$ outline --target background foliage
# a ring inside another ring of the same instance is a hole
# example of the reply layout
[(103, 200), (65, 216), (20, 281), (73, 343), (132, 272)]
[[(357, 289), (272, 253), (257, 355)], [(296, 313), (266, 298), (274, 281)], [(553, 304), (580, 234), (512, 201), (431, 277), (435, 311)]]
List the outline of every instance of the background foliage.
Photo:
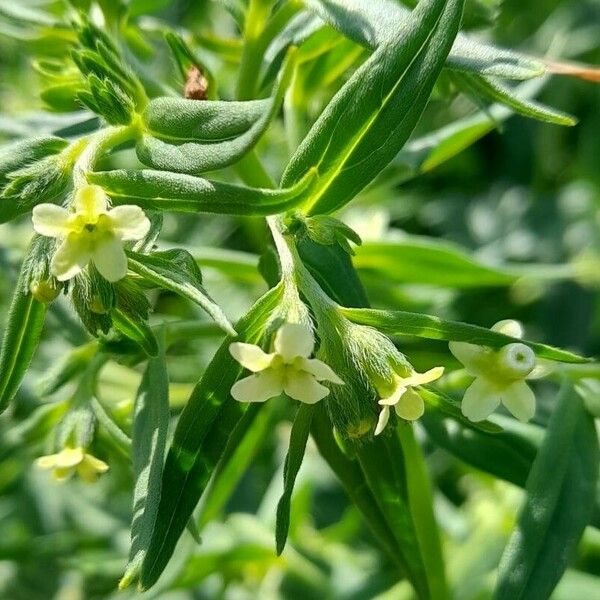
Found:
[[(537, 98), (578, 118), (577, 127), (559, 127), (515, 116), (488, 123), (489, 133), (443, 164), (427, 163), (417, 178), (398, 160), (341, 214), (364, 240), (353, 258), (373, 307), (422, 312), (485, 326), (507, 317), (523, 321), (528, 337), (594, 357), (600, 355), (600, 170), (600, 88), (578, 79), (557, 76), (546, 82)], [(186, 532), (165, 575), (146, 598), (411, 598), (411, 592), (379, 548), (311, 441), (294, 491), (288, 549), (278, 558), (273, 541), (274, 522), (294, 405), (276, 402), (259, 416), (232, 466), (222, 475), (223, 490), (201, 514), (201, 546)], [(53, 450), (48, 435), (73, 389), (52, 390), (57, 362), (89, 339), (65, 303), (56, 302), (50, 308), (39, 350), (11, 411), (0, 418), (0, 597), (13, 600), (127, 597), (135, 591), (114, 592), (128, 556), (132, 485), (124, 448), (101, 427), (93, 450), (111, 464), (111, 472), (92, 487), (76, 481), (58, 487), (32, 465), (34, 458)], [(510, 439), (481, 457), (476, 435), (426, 420), (418, 430), (435, 490), (435, 513), (441, 529), (453, 598), (469, 600), (490, 598), (496, 569), (518, 513), (526, 466)], [(64, 24), (64, 3), (40, 0), (24, 3), (0, 0), (0, 139), (7, 141), (37, 134), (92, 130), (99, 121), (70, 97), (68, 81), (54, 86), (41, 61), (63, 60), (74, 33)], [(128, 19), (119, 23), (131, 63), (149, 88), (181, 90), (183, 85), (162, 37), (166, 29), (181, 33), (213, 75), (219, 98), (233, 98), (241, 55), (239, 31), (224, 2), (131, 0)], [(536, 55), (599, 64), (600, 7), (596, 1), (530, 0), (526, 6), (515, 0), (469, 0), (463, 26), (503, 46)], [(188, 249), (203, 269), (204, 285), (234, 322), (267, 287), (257, 268), (267, 240), (263, 222), (258, 218), (167, 214), (161, 240)], [(223, 333), (188, 302), (170, 292), (156, 293), (153, 322), (186, 318), (195, 326), (171, 340), (168, 358), (172, 417), (180, 413), (198, 376), (216, 350)], [(304, 81), (285, 99), (313, 121), (366, 52), (355, 43), (346, 39), (301, 71)], [(556, 600), (590, 597), (600, 594), (600, 533), (587, 526), (573, 563), (554, 593)], [(444, 71), (413, 138), (480, 111), (481, 100), (457, 92), (455, 81)], [(5, 315), (31, 231), (29, 216), (0, 226), (0, 307)], [(102, 370), (99, 401), (126, 424), (143, 371), (139, 367), (111, 362)], [(256, 149), (272, 176), (279, 178), (290, 154), (289, 142), (304, 136), (305, 119), (274, 122)], [(419, 371), (437, 363), (456, 368), (443, 342), (405, 337), (400, 346)], [(554, 389), (544, 383), (538, 389), (538, 412), (526, 435), (539, 439), (553, 409)], [(109, 158), (108, 168), (138, 167), (134, 153), (127, 149)], [(600, 403), (599, 382), (589, 378), (587, 398)], [(100, 2), (107, 16), (116, 20), (120, 2)], [(462, 382), (450, 375), (444, 383), (449, 394), (460, 388)], [(236, 172), (230, 168), (217, 175), (226, 182), (238, 181)], [(506, 472), (496, 472), (497, 455), (505, 459)]]

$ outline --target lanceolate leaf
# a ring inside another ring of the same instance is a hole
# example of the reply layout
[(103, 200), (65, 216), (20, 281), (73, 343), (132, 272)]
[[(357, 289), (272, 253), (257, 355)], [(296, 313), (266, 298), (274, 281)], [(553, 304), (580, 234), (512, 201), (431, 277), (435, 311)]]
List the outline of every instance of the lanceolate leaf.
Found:
[(506, 269), (490, 267), (477, 262), (458, 246), (447, 243), (434, 242), (414, 236), (403, 240), (388, 242), (369, 242), (355, 249), (354, 265), (358, 270), (369, 272), (373, 272), (376, 276), (403, 283), (418, 283), (431, 284), (442, 287), (462, 288), (507, 286), (515, 282), (519, 277)]
[[(305, 0), (305, 3), (331, 25), (345, 35), (363, 45), (374, 49), (400, 31), (404, 31), (409, 27), (410, 11), (396, 0)], [(525, 79), (538, 76), (544, 73), (545, 67), (543, 63), (531, 57), (480, 42), (463, 33), (459, 33), (447, 59), (447, 67), (510, 79)]]
[[(351, 257), (338, 245), (327, 246), (318, 244), (306, 236), (297, 242), (298, 250), (303, 262), (324, 291), (333, 299), (347, 306), (353, 306), (360, 307), (368, 304), (367, 296), (352, 264)], [(343, 299), (338, 295), (343, 292)]]
[(314, 405), (300, 404), (291, 430), (289, 447), (284, 466), (283, 483), (284, 490), (277, 506), (276, 533), (276, 549), (278, 556), (282, 553), (285, 546), (289, 530), (291, 502), (295, 481), (303, 460), (314, 410)]
[[(537, 451), (543, 440), (544, 430), (536, 425), (521, 423), (510, 417), (495, 416), (494, 420), (500, 424), (502, 430), (491, 433), (476, 429), (471, 425), (464, 425), (433, 411), (428, 411), (421, 420), (433, 442), (446, 450), (467, 464), (520, 487), (524, 487)], [(600, 529), (600, 497), (597, 495), (591, 525)]]
[(366, 480), (382, 512), (389, 527), (397, 542), (399, 557), (405, 571), (419, 598), (435, 599), (434, 591), (431, 587), (426, 565), (419, 543), (415, 521), (415, 514), (410, 511), (403, 451), (396, 437), (387, 435), (375, 438), (367, 443), (356, 446), (356, 453)]
[(421, 420), (433, 442), (466, 463), (520, 487), (524, 486), (543, 433), (541, 429), (532, 425), (524, 425), (510, 418), (500, 421), (504, 427), (502, 431), (493, 433), (484, 432), (467, 425), (460, 424), (435, 411), (428, 411)]
[(260, 189), (213, 181), (189, 175), (148, 170), (115, 170), (89, 173), (88, 180), (102, 186), (116, 204), (136, 204), (145, 209), (151, 209), (180, 212), (204, 212), (239, 215), (269, 215), (283, 212), (298, 205), (307, 189), (315, 179), (315, 175), (312, 171), (295, 185), (285, 189)]
[(211, 481), (202, 497), (199, 513), (199, 524), (200, 528), (216, 518), (226, 504), (257, 452), (272, 429), (276, 412), (273, 405), (255, 403), (250, 405), (229, 437), (227, 444), (211, 477)]
[(386, 551), (392, 562), (402, 568), (397, 543), (373, 494), (366, 481), (365, 476), (357, 460), (349, 457), (340, 449), (333, 435), (331, 423), (323, 406), (318, 406), (312, 422), (311, 433), (321, 455), (327, 462), (340, 481), (345, 491), (354, 504), (360, 511), (368, 526), (379, 543)]
[(492, 78), (481, 75), (471, 74), (460, 74), (456, 73), (455, 77), (476, 93), (494, 102), (504, 104), (512, 109), (517, 113), (527, 117), (537, 119), (544, 122), (560, 125), (572, 126), (578, 122), (575, 118), (565, 113), (560, 112), (530, 100), (519, 97), (514, 91)]
[[(226, 338), (194, 390), (179, 420), (167, 458), (162, 479), (162, 490), (168, 490), (168, 494), (162, 494), (148, 551), (142, 565), (140, 580), (141, 587), (146, 589), (154, 584), (166, 566), (185, 527), (200, 497), (205, 489), (211, 474), (225, 449), (234, 428), (244, 413), (246, 406), (233, 400), (230, 395), (230, 388), (243, 370), (228, 352), (232, 338)], [(278, 304), (281, 298), (281, 287), (276, 287), (263, 296), (237, 325), (239, 339), (249, 343), (256, 343), (262, 337), (265, 325), (271, 312)]]
[(501, 347), (510, 343), (519, 342), (527, 345), (534, 350), (538, 357), (566, 363), (586, 363), (588, 359), (558, 348), (512, 337), (481, 327), (461, 322), (447, 321), (434, 316), (401, 311), (392, 311), (365, 309), (343, 308), (342, 312), (349, 319), (354, 322), (374, 327), (389, 335), (409, 335), (431, 339), (467, 342), (473, 344), (492, 347)]
[(160, 97), (150, 101), (143, 115), (143, 119), (147, 132), (156, 138), (172, 143), (193, 142), (207, 143), (224, 141), (238, 136), (246, 132), (262, 118), (266, 117), (272, 105), (272, 99), (253, 100), (242, 102), (230, 101), (202, 101), (179, 98)]
[(128, 251), (128, 265), (129, 269), (151, 282), (161, 287), (172, 291), (195, 302), (200, 306), (230, 335), (236, 335), (234, 330), (220, 306), (210, 298), (202, 286), (200, 271), (193, 257), (186, 250), (176, 249), (161, 252), (157, 252), (147, 255)]
[(435, 82), (457, 33), (462, 13), (463, 0), (423, 0), (412, 13), (406, 25), (383, 42), (373, 54), (352, 76), (325, 109), (292, 158), (283, 176), (282, 185), (286, 187), (300, 179), (313, 167), (317, 167), (319, 177), (307, 200), (306, 207), (310, 214), (331, 212), (347, 203), (387, 165), (402, 147), (412, 132), (428, 100)]
[[(254, 147), (280, 109), (293, 72), (295, 51), (289, 53), (276, 86), (268, 108), (248, 129), (236, 137), (229, 139), (235, 129), (245, 125), (251, 118), (247, 115), (237, 123), (226, 122), (220, 123), (224, 130), (223, 141), (214, 141), (210, 143), (200, 143), (196, 141), (184, 141), (171, 139), (167, 142), (145, 133), (137, 146), (137, 154), (141, 162), (156, 169), (181, 173), (196, 174), (225, 167), (234, 163)], [(196, 129), (199, 136), (218, 135), (216, 129), (218, 122), (205, 128), (190, 127), (190, 131)], [(196, 117), (203, 118), (195, 112), (190, 119), (195, 123)], [(177, 128), (181, 135), (184, 124), (182, 123)], [(197, 101), (203, 104), (211, 104), (211, 101)], [(190, 121), (185, 122), (190, 125)]]
[(124, 335), (138, 344), (149, 357), (157, 356), (158, 352), (158, 346), (157, 341), (150, 327), (143, 321), (134, 315), (126, 313), (119, 309), (113, 309), (111, 312), (112, 322), (115, 328)]
[(158, 356), (148, 361), (135, 401), (132, 442), (133, 448), (133, 468), (135, 483), (133, 498), (133, 514), (129, 560), (125, 573), (120, 583), (121, 588), (127, 587), (132, 580), (136, 578), (150, 541), (161, 495), (161, 480), (169, 421), (169, 384), (165, 358), (164, 338), (160, 340)]
[(17, 391), (39, 343), (47, 307), (33, 297), (28, 288), (29, 281), (27, 261), (24, 261), (9, 310), (0, 353), (0, 412), (4, 411)]
[(52, 154), (56, 154), (62, 150), (68, 145), (67, 141), (55, 136), (43, 136), (24, 140), (5, 145), (0, 148), (0, 190), (7, 181), (7, 174), (25, 167), (32, 163)]
[(526, 496), (517, 525), (506, 547), (499, 569), (498, 580), (494, 597), (498, 600), (544, 600), (549, 597), (563, 574), (576, 549), (584, 529), (591, 519), (594, 503), (600, 456), (597, 435), (593, 419), (586, 411), (580, 398), (569, 384), (565, 384), (559, 396), (558, 402), (549, 424), (545, 439), (533, 463), (525, 489)]

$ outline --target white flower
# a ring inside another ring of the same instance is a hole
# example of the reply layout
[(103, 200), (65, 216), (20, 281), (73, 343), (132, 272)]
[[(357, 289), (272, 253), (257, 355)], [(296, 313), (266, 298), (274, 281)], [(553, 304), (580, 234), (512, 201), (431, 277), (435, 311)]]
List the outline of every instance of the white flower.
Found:
[[(462, 342), (450, 342), (449, 346), (452, 353), (465, 367), (468, 373), (476, 377), (473, 382), (467, 389), (462, 400), (462, 412), (469, 419), (476, 422), (486, 419), (501, 403), (519, 420), (525, 422), (531, 419), (535, 413), (535, 396), (525, 381), (526, 377), (532, 378), (537, 359), (532, 349), (521, 343), (511, 343), (497, 350)], [(521, 325), (517, 321), (505, 320), (495, 324), (491, 329), (520, 339), (523, 334)]]
[(344, 383), (327, 364), (317, 359), (309, 359), (314, 349), (314, 338), (309, 328), (300, 324), (286, 323), (280, 327), (276, 334), (274, 342), (274, 352), (267, 354), (258, 346), (241, 342), (232, 343), (229, 348), (232, 355), (242, 366), (254, 373), (234, 384), (231, 390), (232, 397), (241, 402), (263, 402), (284, 392), (291, 398), (310, 404), (316, 403), (329, 394), (329, 389), (317, 382), (328, 381), (338, 384)]
[(37, 459), (36, 463), (39, 468), (51, 470), (53, 476), (56, 481), (62, 482), (68, 479), (76, 472), (87, 483), (92, 483), (96, 480), (98, 475), (106, 472), (110, 468), (107, 464), (94, 456), (85, 452), (83, 448), (79, 447), (75, 448), (66, 447), (60, 453), (43, 456)]
[(51, 260), (51, 272), (60, 281), (66, 281), (77, 275), (91, 261), (106, 280), (113, 282), (125, 277), (127, 270), (127, 258), (123, 248), (123, 241), (142, 239), (148, 232), (151, 225), (141, 208), (131, 205), (124, 205), (108, 210), (108, 198), (101, 187), (94, 185), (87, 185), (77, 190), (73, 204), (73, 212), (53, 204), (40, 204), (34, 208), (32, 217), (34, 230), (41, 235), (63, 240)]
[(429, 383), (441, 377), (444, 371), (443, 367), (436, 367), (422, 374), (416, 372), (406, 377), (402, 377), (396, 374), (394, 376), (393, 392), (388, 396), (379, 400), (378, 404), (383, 407), (380, 413), (377, 425), (375, 431), (375, 435), (379, 435), (383, 431), (389, 420), (390, 414), (390, 408), (394, 407), (396, 414), (401, 418), (410, 421), (416, 420), (422, 416), (424, 412), (424, 402), (418, 393), (412, 387)]

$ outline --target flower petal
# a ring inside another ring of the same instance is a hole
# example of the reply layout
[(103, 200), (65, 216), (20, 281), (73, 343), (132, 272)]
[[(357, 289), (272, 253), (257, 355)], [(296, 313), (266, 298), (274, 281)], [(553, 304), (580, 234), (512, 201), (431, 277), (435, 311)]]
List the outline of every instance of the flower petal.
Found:
[(77, 471), (80, 477), (87, 483), (91, 483), (95, 482), (99, 474), (105, 473), (109, 468), (108, 464), (90, 454), (86, 454), (83, 461), (77, 466)]
[(235, 342), (229, 345), (229, 350), (234, 359), (245, 368), (253, 372), (259, 372), (269, 367), (275, 355), (265, 353), (259, 346), (252, 344)]
[(480, 346), (463, 342), (449, 342), (449, 348), (451, 352), (465, 367), (468, 373), (474, 376), (477, 376), (490, 369), (495, 355), (487, 348)]
[(483, 378), (480, 377), (475, 379), (471, 385), (467, 388), (462, 401), (462, 413), (470, 420), (475, 422), (484, 420), (497, 408), (501, 401), (501, 391), (495, 386)]
[(66, 236), (69, 232), (69, 212), (64, 208), (53, 204), (46, 203), (37, 205), (33, 209), (32, 216), (33, 228), (39, 234), (48, 237), (55, 237)]
[(534, 416), (536, 403), (534, 393), (524, 381), (516, 381), (505, 389), (502, 394), (502, 402), (507, 409), (519, 420), (523, 422), (527, 422)]
[(329, 389), (317, 382), (313, 375), (303, 371), (288, 372), (284, 385), (284, 392), (291, 398), (309, 404), (313, 404), (321, 400), (329, 394)]
[(283, 392), (283, 375), (279, 370), (271, 369), (267, 369), (258, 373), (242, 379), (234, 384), (231, 389), (231, 394), (234, 399), (241, 402), (263, 402), (279, 395)]
[(125, 277), (127, 273), (127, 258), (120, 240), (116, 237), (111, 235), (107, 235), (96, 243), (92, 256), (92, 260), (101, 275), (109, 282), (115, 282)]
[(56, 465), (56, 454), (51, 454), (53, 455), (48, 455), (42, 456), (36, 459), (35, 463), (38, 468), (45, 469), (53, 469)]
[(75, 448), (64, 448), (62, 451), (55, 455), (56, 463), (56, 467), (64, 469), (72, 468), (81, 463), (84, 459), (84, 453), (81, 447)]
[(392, 406), (396, 405), (399, 401), (401, 397), (407, 390), (406, 386), (402, 385), (397, 385), (392, 394), (387, 397), (383, 398), (378, 401), (378, 404), (382, 406)]
[(75, 211), (85, 217), (86, 223), (95, 224), (101, 214), (106, 213), (107, 207), (107, 196), (102, 188), (96, 185), (86, 185), (77, 190), (74, 200)]
[(70, 478), (74, 472), (76, 467), (58, 468), (57, 466), (52, 472), (52, 476), (54, 480), (61, 483), (64, 482)]
[(379, 415), (378, 421), (375, 430), (374, 435), (379, 435), (384, 429), (388, 423), (390, 414), (390, 410), (388, 406), (384, 406), (381, 411)]
[(65, 239), (55, 252), (52, 258), (50, 268), (53, 275), (60, 281), (65, 281), (70, 279), (79, 274), (88, 263), (91, 257), (91, 253), (88, 241), (85, 237), (72, 233)]
[(435, 367), (423, 373), (416, 373), (405, 378), (401, 378), (401, 386), (409, 386), (422, 385), (434, 381), (438, 379), (443, 375), (444, 369), (443, 367)]
[(341, 385), (345, 382), (324, 362), (318, 359), (309, 359), (302, 357), (298, 362), (299, 368), (304, 371), (314, 376), (317, 381), (329, 381)]
[(114, 208), (107, 213), (112, 223), (114, 233), (122, 240), (137, 240), (141, 239), (149, 232), (151, 225), (150, 221), (140, 207), (133, 205), (123, 205)]
[(522, 325), (519, 321), (507, 319), (498, 322), (491, 327), (491, 330), (497, 332), (519, 339), (523, 337), (523, 329)]
[(396, 414), (401, 418), (410, 421), (418, 420), (424, 413), (424, 402), (418, 393), (410, 387), (401, 397), (399, 401), (395, 406)]
[(314, 340), (311, 329), (305, 325), (294, 323), (284, 323), (278, 330), (275, 337), (274, 347), (276, 352), (282, 356), (286, 362), (290, 362), (294, 358), (299, 356), (308, 358), (312, 353), (314, 349)]

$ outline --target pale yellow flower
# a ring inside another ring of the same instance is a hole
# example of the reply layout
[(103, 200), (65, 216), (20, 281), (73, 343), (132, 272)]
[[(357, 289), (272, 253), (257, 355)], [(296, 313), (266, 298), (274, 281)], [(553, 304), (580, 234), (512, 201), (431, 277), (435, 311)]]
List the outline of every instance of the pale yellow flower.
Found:
[(285, 392), (291, 398), (310, 404), (316, 403), (329, 394), (329, 389), (317, 382), (328, 381), (338, 384), (344, 383), (327, 364), (317, 359), (309, 358), (313, 352), (315, 343), (312, 333), (308, 327), (300, 324), (286, 323), (280, 327), (275, 336), (273, 353), (266, 353), (257, 345), (236, 342), (230, 345), (230, 353), (242, 366), (254, 373), (234, 384), (231, 390), (232, 397), (241, 402), (263, 402), (270, 398), (275, 397)]
[(421, 397), (412, 387), (429, 383), (438, 379), (442, 376), (444, 370), (443, 367), (435, 367), (424, 373), (414, 373), (406, 377), (402, 377), (396, 374), (394, 376), (393, 392), (390, 395), (379, 400), (378, 404), (383, 407), (380, 413), (377, 425), (376, 424), (375, 435), (379, 435), (383, 431), (389, 420), (391, 407), (394, 407), (397, 416), (405, 420), (412, 421), (419, 419), (424, 413), (424, 403)]
[[(511, 343), (497, 350), (462, 342), (450, 342), (449, 346), (452, 353), (465, 367), (469, 374), (476, 378), (465, 392), (462, 403), (462, 413), (473, 422), (485, 420), (501, 403), (519, 420), (525, 422), (531, 419), (535, 413), (535, 395), (524, 380), (535, 376), (536, 360), (535, 353), (523, 343)], [(491, 329), (520, 339), (523, 334), (521, 325), (517, 321), (505, 320), (495, 324)]]
[(36, 464), (39, 468), (51, 470), (54, 479), (60, 482), (64, 481), (71, 477), (75, 472), (87, 483), (92, 483), (96, 480), (98, 475), (106, 472), (110, 468), (107, 464), (94, 456), (85, 452), (83, 448), (79, 447), (76, 448), (66, 447), (58, 453), (40, 457), (36, 460)]
[(109, 209), (108, 198), (101, 187), (94, 185), (87, 185), (78, 189), (75, 195), (72, 211), (53, 204), (40, 204), (34, 208), (32, 217), (34, 230), (41, 235), (60, 239), (61, 243), (51, 260), (51, 272), (60, 281), (66, 281), (79, 274), (88, 263), (92, 262), (104, 278), (111, 282), (121, 279), (127, 274), (127, 258), (123, 248), (123, 242), (130, 240), (139, 240), (147, 234), (151, 225), (141, 208), (131, 205), (124, 205)]

